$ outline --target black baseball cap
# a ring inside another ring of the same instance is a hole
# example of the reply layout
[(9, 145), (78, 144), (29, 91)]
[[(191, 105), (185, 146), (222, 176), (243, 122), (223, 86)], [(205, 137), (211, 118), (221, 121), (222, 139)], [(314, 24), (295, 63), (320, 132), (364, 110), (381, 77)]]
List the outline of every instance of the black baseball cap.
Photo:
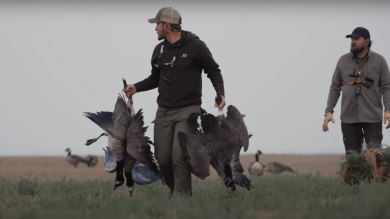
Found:
[(362, 27), (358, 27), (356, 28), (355, 28), (351, 34), (347, 35), (346, 34), (346, 38), (357, 38), (364, 37), (362, 38), (366, 39), (370, 40), (370, 34), (368, 30), (366, 28)]

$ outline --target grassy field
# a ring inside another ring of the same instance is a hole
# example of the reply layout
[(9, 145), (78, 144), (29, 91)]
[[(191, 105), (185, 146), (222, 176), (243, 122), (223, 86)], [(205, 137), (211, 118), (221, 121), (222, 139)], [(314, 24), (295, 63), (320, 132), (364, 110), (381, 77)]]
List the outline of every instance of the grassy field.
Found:
[(286, 175), (282, 176), (270, 176), (253, 179), (254, 190), (248, 191), (240, 188), (234, 192), (226, 190), (219, 180), (195, 181), (193, 187), (194, 193), (192, 197), (186, 197), (175, 195), (168, 200), (168, 189), (159, 182), (145, 186), (137, 186), (133, 197), (129, 197), (124, 186), (117, 191), (112, 191), (112, 182), (103, 180), (87, 181), (65, 180), (43, 182), (38, 180), (28, 179), (21, 179), (16, 181), (0, 178), (0, 218), (9, 219), (19, 218), (40, 219), (51, 218), (65, 219), (88, 218), (101, 219), (156, 218), (166, 219), (171, 218), (222, 218), (226, 219), (233, 218), (341, 218), (390, 218), (390, 183), (378, 184), (361, 183), (360, 185), (352, 186), (340, 185), (335, 178), (306, 175), (295, 176)]

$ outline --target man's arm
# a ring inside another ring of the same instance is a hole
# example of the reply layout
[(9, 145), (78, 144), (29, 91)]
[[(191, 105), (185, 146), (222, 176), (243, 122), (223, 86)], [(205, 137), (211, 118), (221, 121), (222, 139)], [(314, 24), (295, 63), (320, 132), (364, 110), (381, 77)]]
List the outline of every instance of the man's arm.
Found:
[(150, 76), (143, 80), (139, 82), (134, 84), (134, 86), (136, 90), (136, 92), (140, 92), (150, 90), (155, 88), (158, 86), (159, 76), (159, 72), (157, 68), (152, 67), (152, 70)]
[(158, 58), (157, 52), (157, 48), (159, 47), (156, 47), (153, 53), (151, 63), (152, 68), (151, 73), (147, 78), (137, 83), (127, 85), (123, 90), (125, 93), (127, 97), (131, 97), (133, 95), (137, 92), (140, 92), (150, 90), (155, 88), (158, 87), (159, 79), (159, 75), (160, 75), (158, 67), (156, 67), (155, 63), (157, 56)]
[(383, 97), (384, 111), (384, 116), (383, 120), (384, 124), (387, 124), (386, 129), (390, 128), (390, 74), (388, 66), (386, 61), (383, 57), (383, 60), (381, 61), (380, 70), (380, 79), (379, 83), (380, 87), (380, 91)]
[(380, 82), (379, 80), (380, 86), (380, 91), (383, 96), (383, 100), (385, 111), (389, 111), (390, 113), (390, 75), (389, 68), (385, 59), (383, 57), (383, 59), (380, 66)]
[(203, 41), (200, 41), (199, 49), (199, 53), (198, 60), (203, 68), (205, 73), (207, 74), (207, 76), (210, 80), (217, 94), (217, 96), (225, 96), (224, 83), (222, 75), (218, 65), (215, 61), (210, 51), (206, 45)]
[(324, 132), (330, 131), (329, 130), (328, 126), (329, 122), (335, 123), (335, 121), (333, 117), (334, 108), (336, 105), (338, 101), (342, 87), (342, 80), (341, 73), (339, 69), (339, 61), (336, 66), (332, 79), (328, 97), (327, 106), (325, 110), (324, 121), (322, 125), (322, 128)]
[(160, 48), (161, 48), (161, 44), (160, 44), (155, 47), (155, 48), (153, 52), (151, 60), (151, 64), (152, 68), (151, 73), (147, 78), (139, 82), (134, 84), (130, 84), (124, 89), (123, 90), (126, 94), (127, 97), (129, 97), (136, 93), (136, 92), (140, 92), (150, 90), (155, 88), (158, 87), (159, 77), (160, 73), (158, 68), (155, 64), (156, 61), (159, 56)]
[(153, 70), (152, 71), (151, 75), (147, 78), (135, 84), (128, 84), (123, 90), (123, 91), (126, 95), (129, 98), (137, 92), (140, 92), (150, 90), (156, 88), (158, 85), (159, 75), (158, 73), (154, 73)]
[(336, 105), (340, 96), (340, 95), (342, 88), (342, 80), (341, 73), (339, 69), (339, 62), (336, 66), (332, 79), (330, 88), (328, 96), (327, 105), (326, 110), (325, 108), (325, 113), (332, 113), (333, 115), (334, 109), (334, 108)]

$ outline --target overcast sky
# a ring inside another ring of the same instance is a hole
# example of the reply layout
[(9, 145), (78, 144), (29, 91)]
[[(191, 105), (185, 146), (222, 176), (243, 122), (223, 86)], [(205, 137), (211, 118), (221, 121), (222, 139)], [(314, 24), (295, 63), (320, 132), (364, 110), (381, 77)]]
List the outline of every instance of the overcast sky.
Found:
[[(0, 156), (19, 155), (64, 155), (65, 148), (70, 147), (74, 153), (103, 155), (101, 148), (108, 142), (104, 139), (89, 147), (84, 146), (86, 139), (98, 136), (103, 131), (83, 116), (81, 112), (112, 111), (118, 94), (122, 87), (121, 77), (125, 77), (128, 82), (138, 82), (150, 74), (150, 59), (153, 49), (158, 42), (153, 24), (148, 24), (147, 19), (153, 17), (161, 7), (171, 6), (179, 10), (183, 18), (183, 29), (193, 31), (207, 44), (220, 66), (224, 78), (227, 103), (235, 105), (245, 114), (248, 128), (253, 135), (248, 153), (253, 153), (260, 148), (265, 153), (311, 154), (315, 153), (340, 154), (344, 152), (340, 124), (340, 100), (335, 111), (336, 124), (330, 126), (330, 132), (323, 134), (321, 127), (331, 78), (338, 58), (349, 51), (350, 40), (345, 38), (356, 26), (363, 26), (369, 29), (374, 43), (372, 49), (390, 60), (390, 12), (390, 3), (378, 1), (333, 1), (326, 3), (319, 1), (282, 1), (275, 3), (271, 1), (241, 1), (220, 4), (210, 1), (191, 3), (184, 1), (161, 1), (134, 4), (121, 1), (84, 1), (59, 1), (55, 3), (27, 1), (0, 1), (0, 116)], [(145, 112), (145, 122), (149, 125), (148, 136), (153, 136), (152, 122), (157, 106), (156, 102), (157, 90), (135, 94), (134, 101), (136, 109), (143, 108)], [(203, 107), (210, 112), (217, 113), (216, 109), (212, 107), (215, 93), (209, 80), (204, 74), (203, 87)], [(384, 129), (384, 143), (390, 143), (390, 132)]]

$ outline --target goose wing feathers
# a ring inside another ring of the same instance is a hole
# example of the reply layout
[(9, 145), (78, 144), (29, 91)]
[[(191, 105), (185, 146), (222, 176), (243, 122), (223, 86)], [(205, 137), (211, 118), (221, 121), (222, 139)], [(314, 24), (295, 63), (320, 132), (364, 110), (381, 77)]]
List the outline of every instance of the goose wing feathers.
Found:
[(240, 150), (238, 150), (233, 154), (233, 158), (231, 164), (232, 174), (234, 183), (249, 190), (252, 188), (251, 182), (249, 178), (245, 175), (244, 174), (244, 170), (241, 163), (239, 158), (240, 154)]
[(191, 134), (187, 135), (180, 131), (178, 134), (179, 143), (182, 148), (185, 158), (188, 160), (192, 173), (196, 176), (201, 179), (205, 179), (206, 177), (210, 175), (209, 165), (210, 165), (211, 157), (209, 154), (211, 146), (212, 148), (212, 142), (210, 142), (205, 134), (199, 131), (195, 134)]
[(151, 170), (156, 173), (159, 173), (158, 167), (150, 146), (152, 142), (149, 137), (145, 136), (145, 133), (148, 127), (144, 127), (143, 113), (141, 108), (133, 117), (130, 125), (127, 130), (127, 145), (126, 149), (129, 154), (137, 160), (144, 164)]
[(84, 112), (84, 116), (85, 116), (111, 135), (120, 140), (123, 141), (126, 139), (126, 131), (131, 121), (131, 113), (130, 109), (126, 105), (125, 97), (123, 95), (119, 94), (116, 102), (115, 107), (113, 112), (103, 111), (98, 112), (94, 113), (88, 112)]

